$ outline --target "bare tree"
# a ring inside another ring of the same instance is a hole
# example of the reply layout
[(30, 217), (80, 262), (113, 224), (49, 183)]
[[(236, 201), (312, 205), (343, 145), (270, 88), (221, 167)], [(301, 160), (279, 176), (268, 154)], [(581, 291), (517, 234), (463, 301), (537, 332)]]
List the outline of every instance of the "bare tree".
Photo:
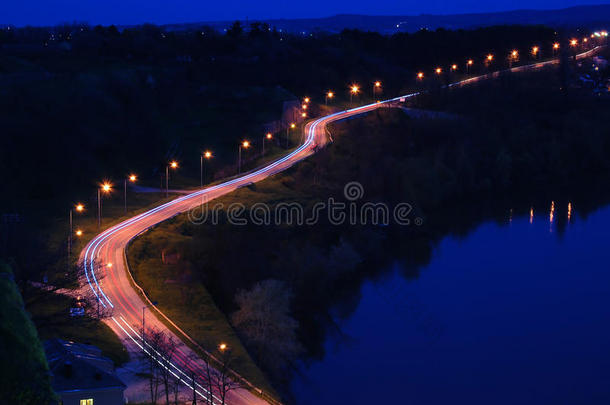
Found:
[(95, 319), (100, 320), (106, 319), (112, 317), (113, 313), (113, 308), (103, 303), (103, 294), (99, 285), (106, 276), (106, 271), (99, 271), (103, 268), (98, 259), (91, 264), (95, 272), (95, 282), (90, 281), (93, 276), (90, 270), (86, 269), (81, 263), (77, 277), (82, 293), (82, 299), (87, 303), (88, 311), (87, 310), (88, 315)]
[(158, 367), (160, 379), (163, 385), (166, 401), (166, 405), (170, 405), (170, 395), (173, 390), (177, 398), (177, 388), (174, 380), (176, 379), (176, 374), (173, 370), (172, 362), (173, 362), (177, 349), (178, 345), (176, 341), (172, 335), (168, 335), (162, 332), (158, 332), (159, 336), (157, 341), (158, 345), (159, 359), (159, 367)]
[(143, 349), (140, 353), (141, 360), (145, 363), (149, 382), (150, 400), (152, 404), (156, 404), (159, 396), (159, 387), (161, 379), (159, 377), (159, 370), (162, 363), (161, 354), (160, 350), (163, 345), (164, 333), (155, 329), (148, 329), (142, 333), (142, 345)]
[(220, 401), (220, 405), (225, 405), (227, 396), (231, 391), (242, 388), (242, 384), (235, 378), (232, 369), (233, 363), (235, 359), (230, 349), (228, 348), (223, 350), (219, 350), (219, 354), (216, 356), (220, 363), (213, 368), (207, 360), (206, 365), (206, 373), (211, 389), (209, 397), (210, 404), (213, 404), (213, 394), (215, 394)]

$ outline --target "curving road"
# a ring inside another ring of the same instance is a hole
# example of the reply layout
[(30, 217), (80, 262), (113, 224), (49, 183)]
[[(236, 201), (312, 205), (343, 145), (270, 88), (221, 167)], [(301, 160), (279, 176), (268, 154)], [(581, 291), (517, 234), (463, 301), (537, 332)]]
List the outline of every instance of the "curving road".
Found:
[[(201, 205), (202, 201), (209, 201), (228, 193), (242, 186), (263, 180), (288, 168), (309, 156), (326, 143), (326, 125), (330, 123), (368, 112), (381, 107), (391, 107), (420, 93), (416, 92), (410, 94), (332, 114), (310, 122), (305, 127), (305, 139), (302, 145), (286, 156), (262, 168), (223, 183), (196, 191), (171, 201), (109, 228), (92, 239), (81, 253), (81, 259), (89, 286), (98, 298), (102, 306), (112, 309), (113, 316), (106, 321), (118, 336), (131, 354), (151, 348), (142, 346), (142, 342), (139, 337), (142, 319), (142, 308), (151, 304), (134, 283), (128, 270), (125, 258), (126, 249), (130, 241), (146, 230), (176, 215)], [(191, 372), (198, 376), (204, 375), (202, 365), (188, 360), (195, 357), (194, 353), (184, 342), (191, 340), (189, 336), (174, 325), (180, 333), (174, 334), (160, 319), (165, 318), (166, 322), (173, 323), (155, 307), (146, 316), (146, 326), (163, 330), (177, 338), (181, 342), (172, 366), (175, 376), (183, 378), (184, 384), (190, 388)], [(556, 58), (548, 61), (522, 66), (468, 79), (448, 85), (450, 87), (465, 85), (510, 71), (517, 72), (530, 71), (559, 62)], [(261, 391), (250, 385), (251, 390), (243, 389), (231, 392), (227, 401), (231, 405), (269, 403), (251, 392)], [(207, 398), (208, 394), (204, 387), (197, 384), (197, 392), (203, 398)], [(601, 47), (596, 48), (578, 55), (578, 58), (589, 57)], [(112, 263), (112, 267), (106, 267), (107, 263)]]

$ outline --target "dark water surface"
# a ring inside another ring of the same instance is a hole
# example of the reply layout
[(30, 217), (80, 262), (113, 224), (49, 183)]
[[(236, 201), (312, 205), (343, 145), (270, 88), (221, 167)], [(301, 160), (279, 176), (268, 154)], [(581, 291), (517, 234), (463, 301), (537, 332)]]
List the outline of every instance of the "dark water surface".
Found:
[[(415, 280), (403, 279), (399, 265), (389, 270), (382, 280), (362, 284), (360, 304), (349, 319), (337, 320), (343, 334), (330, 336), (325, 343), (326, 355), (323, 360), (304, 367), (303, 374), (295, 378), (293, 389), (299, 405), (376, 404), (610, 404), (610, 207), (601, 208), (582, 219), (575, 214), (567, 223), (567, 207), (560, 210), (507, 220), (506, 224), (484, 223), (463, 238), (446, 237), (438, 245), (430, 262)], [(561, 216), (565, 226), (560, 229), (556, 223)]]

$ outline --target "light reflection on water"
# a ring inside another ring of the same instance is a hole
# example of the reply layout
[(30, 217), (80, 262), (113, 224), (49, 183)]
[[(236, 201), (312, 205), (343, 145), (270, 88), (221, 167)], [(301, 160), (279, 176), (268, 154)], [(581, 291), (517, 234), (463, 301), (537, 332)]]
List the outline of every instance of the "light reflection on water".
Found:
[[(328, 339), (325, 345), (327, 354), (323, 361), (312, 364), (293, 384), (299, 405), (315, 403), (320, 405), (377, 403), (426, 404), (466, 403), (471, 404), (609, 404), (610, 399), (610, 251), (606, 248), (610, 235), (610, 206), (582, 218), (575, 214), (573, 204), (553, 202), (534, 215), (535, 206), (521, 216), (509, 210), (508, 226), (492, 222), (484, 223), (465, 237), (446, 237), (439, 243), (429, 264), (422, 268), (418, 280), (405, 280), (398, 265), (381, 281), (364, 283), (360, 303), (349, 319), (336, 321), (348, 339)], [(549, 226), (558, 228), (561, 232), (549, 233)]]

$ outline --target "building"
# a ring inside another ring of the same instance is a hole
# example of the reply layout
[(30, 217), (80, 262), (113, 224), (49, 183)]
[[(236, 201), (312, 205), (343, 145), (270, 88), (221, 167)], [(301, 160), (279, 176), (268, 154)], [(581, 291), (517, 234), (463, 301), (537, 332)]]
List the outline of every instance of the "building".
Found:
[(64, 341), (59, 339), (52, 339), (44, 343), (45, 350), (51, 374), (51, 384), (54, 390), (60, 398), (60, 405), (111, 405), (124, 404), (124, 391), (126, 387), (113, 373), (114, 366), (111, 360), (101, 356), (101, 350), (93, 346)]

